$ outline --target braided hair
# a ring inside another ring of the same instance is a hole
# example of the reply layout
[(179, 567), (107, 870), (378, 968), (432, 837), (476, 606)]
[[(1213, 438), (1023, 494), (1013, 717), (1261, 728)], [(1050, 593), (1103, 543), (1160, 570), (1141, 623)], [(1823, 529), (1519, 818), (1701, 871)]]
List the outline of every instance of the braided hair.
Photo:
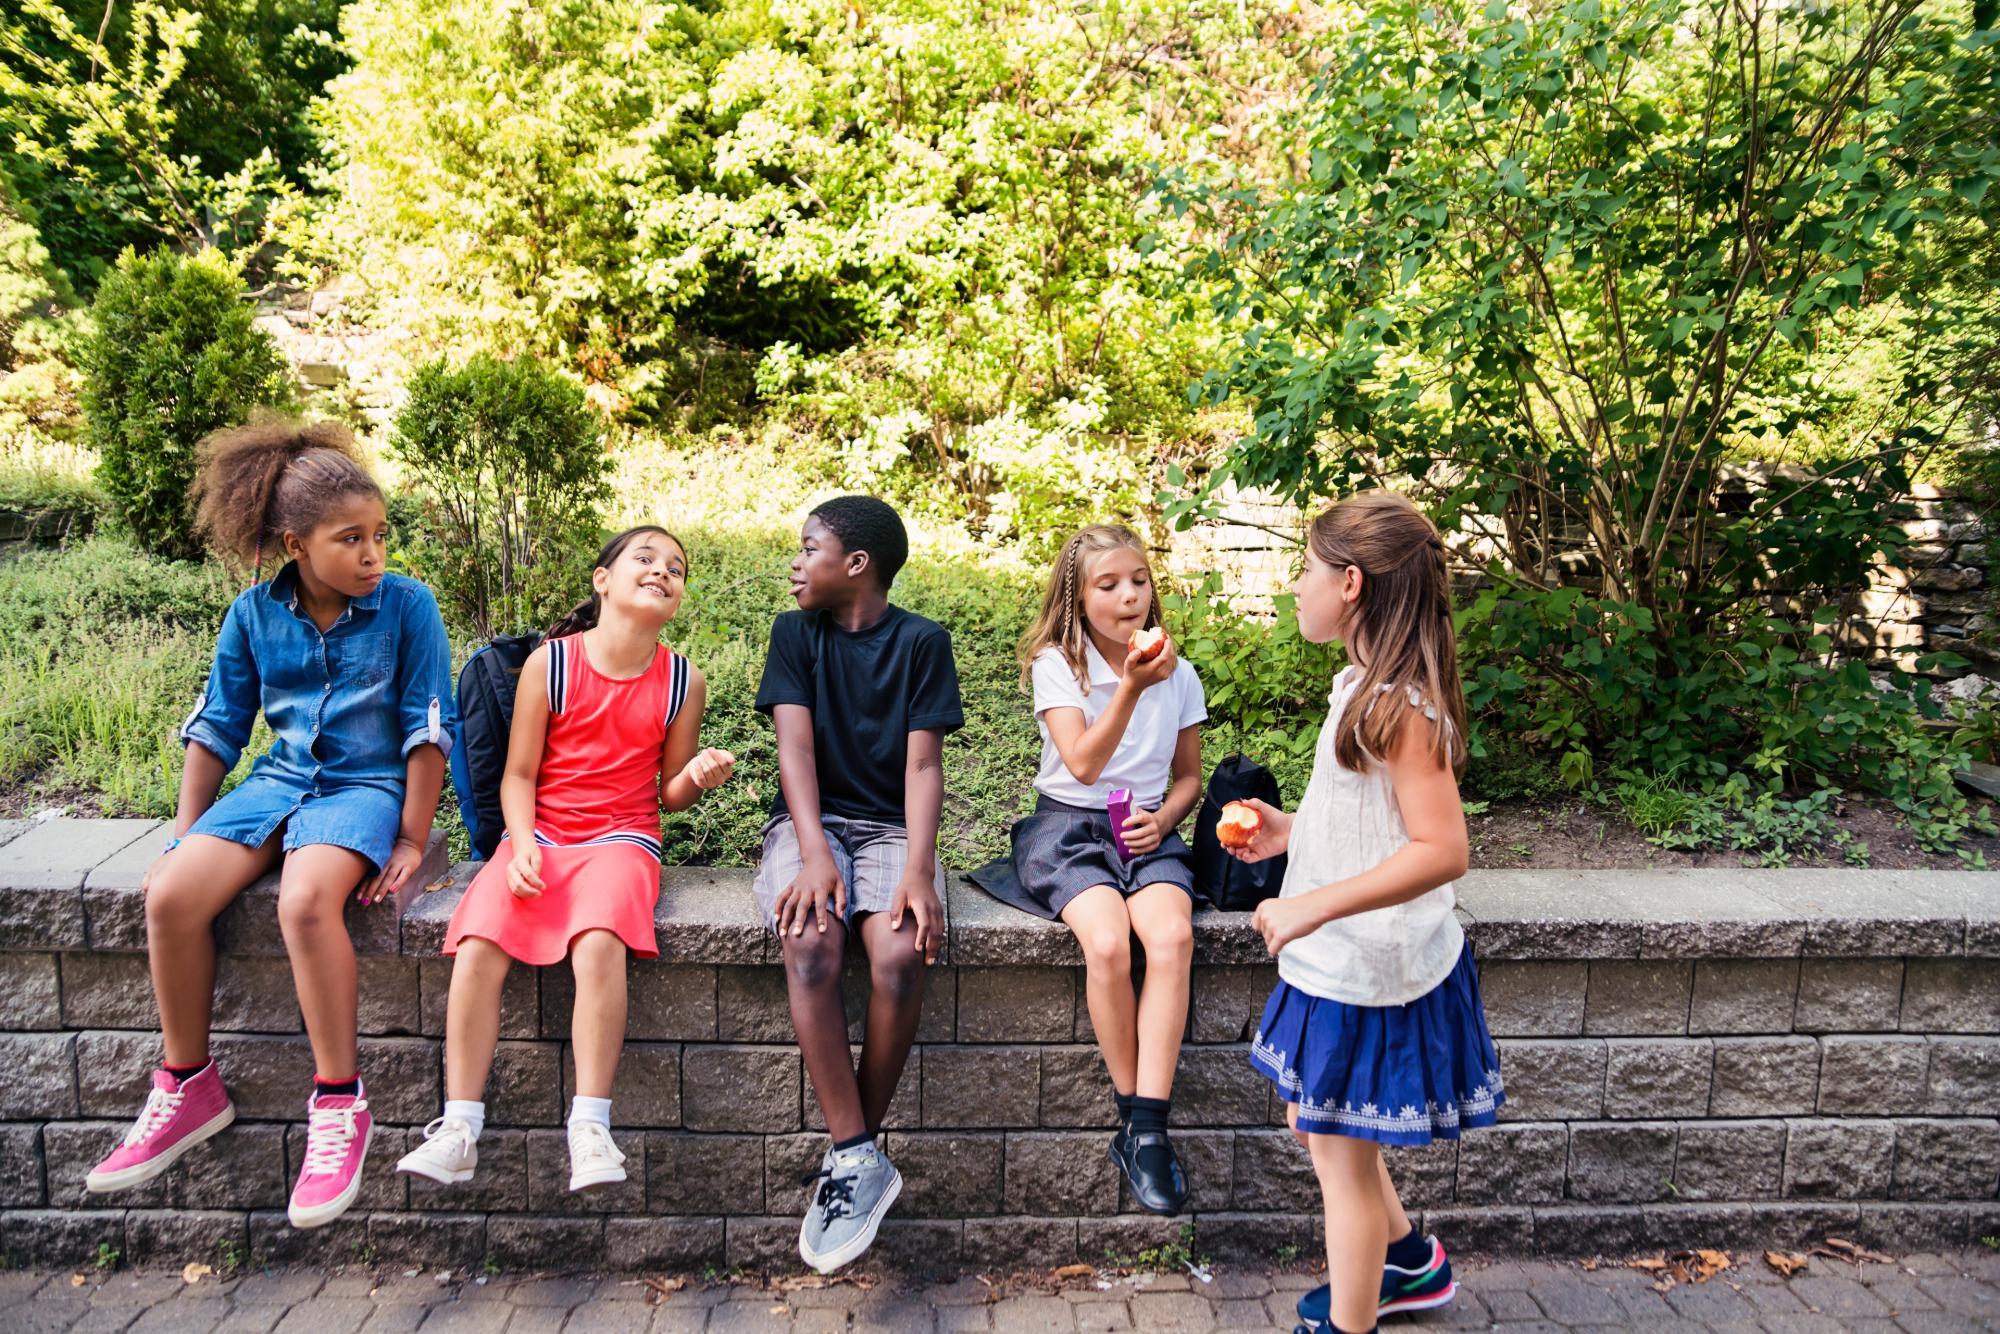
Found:
[[(656, 525), (639, 525), (620, 532), (606, 543), (593, 564), (593, 570), (610, 568), (629, 545), (640, 536), (653, 534), (665, 537), (681, 551), (685, 567), (687, 556), (685, 544), (670, 531)], [(582, 632), (596, 626), (602, 610), (602, 597), (593, 589), (591, 595), (553, 623), (546, 632), (545, 639), (553, 639)]]
[[(1033, 659), (1045, 648), (1053, 645), (1060, 651), (1086, 693), (1089, 688), (1087, 659), (1088, 627), (1081, 606), (1082, 587), (1090, 565), (1102, 554), (1119, 549), (1131, 550), (1146, 560), (1146, 549), (1137, 534), (1123, 525), (1100, 524), (1087, 526), (1069, 538), (1058, 553), (1040, 611), (1020, 641), (1017, 651), (1021, 664), (1021, 681), (1024, 687), (1031, 681)], [(1149, 629), (1162, 623), (1162, 610), (1156, 586), (1151, 589), (1145, 625)]]
[(351, 432), (337, 421), (307, 422), (287, 417), (262, 415), (243, 425), (214, 432), (197, 445), (197, 474), (191, 496), (197, 534), (224, 560), (260, 574), (265, 552), (281, 548), (286, 533), (304, 538), (340, 501), (356, 495), (383, 501), (382, 490), (360, 462)]

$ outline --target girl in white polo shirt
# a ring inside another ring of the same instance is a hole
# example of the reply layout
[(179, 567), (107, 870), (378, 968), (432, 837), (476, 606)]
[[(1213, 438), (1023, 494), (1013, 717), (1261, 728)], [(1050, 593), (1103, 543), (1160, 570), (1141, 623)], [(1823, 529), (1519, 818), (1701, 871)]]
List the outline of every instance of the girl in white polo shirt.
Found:
[(1310, 526), (1306, 567), (1294, 587), (1300, 632), (1309, 642), (1343, 641), (1352, 663), (1336, 677), (1309, 784), (1292, 816), (1258, 801), (1261, 826), (1238, 857), (1250, 861), (1290, 853), (1281, 895), (1261, 903), (1253, 920), (1278, 963), (1279, 981), (1264, 1011), (1250, 1058), (1287, 1103), (1289, 1124), (1311, 1155), (1324, 1198), (1329, 1284), (1302, 1297), (1298, 1310), (1314, 1334), (1365, 1334), (1379, 1315), (1442, 1306), (1456, 1291), (1442, 1245), (1414, 1232), (1383, 1163), (1380, 1145), (1420, 1145), (1494, 1122), (1503, 1097), (1497, 1052), (1486, 1025), (1471, 954), (1455, 916), (1453, 884), (1467, 869), (1468, 843), (1455, 774), (1464, 759), (1464, 701), (1457, 668), (1444, 548), (1435, 526), (1404, 496), (1379, 490), (1354, 496), (1324, 511)]
[[(1072, 928), (1086, 957), (1088, 1012), (1113, 1085), (1120, 1120), (1109, 1150), (1142, 1207), (1163, 1215), (1179, 1213), (1188, 1187), (1166, 1131), (1171, 1092), (1188, 1007), (1195, 889), (1191, 851), (1176, 831), (1200, 799), (1202, 776), (1199, 724), (1207, 718), (1201, 682), (1170, 644), (1134, 647), (1134, 635), (1159, 628), (1161, 609), (1143, 544), (1124, 526), (1092, 525), (1068, 539), (1057, 558), (1040, 614), (1021, 643), (1024, 684), (1030, 681), (1042, 743), (1035, 811), (1012, 828), (1013, 877), (983, 881), (998, 898)], [(1130, 813), (1114, 836), (1106, 799), (1121, 788), (1130, 795)], [(1145, 953), (1144, 985), (1134, 999), (1130, 940), (1136, 933)]]

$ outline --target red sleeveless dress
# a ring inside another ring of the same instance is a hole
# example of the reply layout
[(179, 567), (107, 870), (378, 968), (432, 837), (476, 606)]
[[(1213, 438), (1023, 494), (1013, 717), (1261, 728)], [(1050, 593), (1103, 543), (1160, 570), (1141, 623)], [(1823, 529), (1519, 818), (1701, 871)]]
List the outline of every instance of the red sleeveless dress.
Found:
[(576, 936), (595, 929), (611, 930), (637, 957), (657, 957), (654, 915), (660, 885), (661, 829), (659, 785), (667, 733), (686, 699), (691, 672), (687, 659), (662, 645), (643, 674), (623, 681), (604, 676), (590, 664), (581, 633), (548, 641), (549, 720), (536, 789), (535, 837), (542, 850), (542, 895), (532, 898), (515, 897), (506, 881), (513, 846), (505, 837), (463, 896), (448, 927), (443, 953), (452, 955), (467, 935), (490, 940), (519, 962), (544, 966), (562, 961)]

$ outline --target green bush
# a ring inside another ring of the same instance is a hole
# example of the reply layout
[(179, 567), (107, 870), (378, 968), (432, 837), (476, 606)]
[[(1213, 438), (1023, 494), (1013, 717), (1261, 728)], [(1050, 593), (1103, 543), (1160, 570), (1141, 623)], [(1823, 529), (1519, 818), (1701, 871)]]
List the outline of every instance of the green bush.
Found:
[(213, 251), (186, 258), (163, 250), (142, 257), (128, 249), (99, 289), (92, 309), (95, 327), (80, 347), (88, 437), (100, 456), (99, 475), (115, 507), (143, 548), (183, 560), (198, 554), (187, 498), (196, 472), (196, 443), (212, 431), (243, 422), (259, 406), (290, 408), (295, 402), (294, 378), (284, 356), (269, 336), (255, 327), (240, 277)]
[(505, 362), (482, 352), (456, 367), (441, 359), (420, 367), (409, 382), (407, 403), (397, 418), (388, 448), (429, 502), (426, 532), (410, 543), (410, 562), (464, 623), (482, 637), (542, 627), (586, 593), (590, 562), (600, 544), (601, 516), (612, 466), (596, 419), (578, 386), (529, 357)]

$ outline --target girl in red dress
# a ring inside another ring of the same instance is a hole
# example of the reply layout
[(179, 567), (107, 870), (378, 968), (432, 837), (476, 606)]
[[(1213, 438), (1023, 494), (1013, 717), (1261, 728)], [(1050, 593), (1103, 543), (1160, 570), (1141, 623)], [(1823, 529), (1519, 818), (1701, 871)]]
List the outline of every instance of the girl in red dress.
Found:
[(576, 981), (571, 1037), (577, 1079), (568, 1128), (572, 1191), (626, 1180), (623, 1157), (610, 1136), (610, 1096), (627, 1024), (626, 959), (657, 957), (654, 914), (660, 884), (661, 808), (683, 812), (732, 773), (734, 758), (726, 751), (698, 748), (706, 683), (690, 661), (658, 641), (683, 598), (688, 561), (680, 542), (660, 527), (642, 526), (617, 535), (601, 552), (592, 575), (593, 595), (557, 624), (529, 659), (520, 678), (500, 796), (507, 832), (460, 902), (447, 931), (443, 952), (455, 956), (446, 1017), (446, 1100), (443, 1115), (426, 1128), (424, 1144), (401, 1159), (397, 1170), (449, 1184), (472, 1178), (485, 1109), (481, 1100), (497, 1045), (502, 987), (512, 961), (541, 966), (570, 958)]

